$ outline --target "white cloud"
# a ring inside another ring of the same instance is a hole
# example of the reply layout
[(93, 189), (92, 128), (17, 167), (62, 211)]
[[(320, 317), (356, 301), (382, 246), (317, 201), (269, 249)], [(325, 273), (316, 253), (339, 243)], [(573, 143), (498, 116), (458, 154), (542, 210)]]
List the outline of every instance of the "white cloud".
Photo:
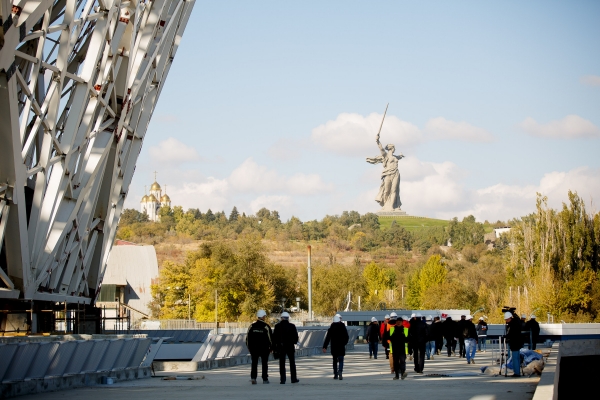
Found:
[(448, 120), (442, 117), (437, 117), (428, 121), (426, 125), (426, 132), (432, 134), (434, 138), (439, 139), (461, 140), (473, 142), (489, 142), (494, 140), (493, 135), (484, 129), (474, 126), (464, 121), (458, 122)]
[(200, 157), (195, 148), (188, 146), (174, 138), (170, 137), (157, 145), (149, 148), (149, 153), (151, 158), (154, 162), (172, 164), (178, 164), (188, 162), (199, 161)]
[[(185, 208), (198, 208), (205, 211), (210, 207), (213, 211), (222, 210), (227, 210), (236, 205), (240, 211), (256, 211), (263, 207), (292, 212), (294, 204), (291, 200), (298, 196), (312, 197), (331, 194), (335, 187), (331, 184), (325, 183), (319, 175), (298, 173), (289, 176), (283, 175), (274, 170), (258, 164), (250, 157), (231, 172), (229, 176), (223, 179), (212, 177), (205, 177), (194, 171), (179, 171), (172, 169), (161, 182), (168, 183), (168, 193), (175, 205), (180, 205)], [(139, 200), (134, 196), (131, 200)]]
[(262, 208), (266, 208), (270, 210), (278, 210), (281, 215), (281, 210), (287, 210), (291, 208), (292, 204), (292, 197), (284, 195), (280, 196), (276, 195), (270, 196), (262, 195), (250, 202), (250, 208), (251, 212), (255, 213)]
[(587, 75), (580, 78), (580, 82), (583, 84), (590, 86), (600, 86), (600, 76), (594, 75)]
[[(375, 141), (382, 119), (382, 114), (372, 113), (366, 117), (353, 113), (342, 113), (335, 119), (312, 129), (311, 140), (325, 149), (341, 155), (356, 156), (365, 156), (365, 154), (378, 154), (378, 149)], [(381, 131), (381, 142), (383, 146), (389, 143), (394, 144), (399, 152), (406, 147), (412, 146), (422, 141), (422, 134), (416, 126), (391, 115), (387, 115)]]
[(541, 124), (535, 121), (533, 118), (529, 117), (522, 122), (520, 126), (524, 131), (532, 135), (541, 137), (560, 138), (564, 139), (590, 137), (600, 137), (600, 129), (591, 122), (577, 115), (569, 115), (561, 120), (555, 121), (551, 121), (546, 124)]
[[(372, 113), (366, 117), (353, 113), (341, 113), (335, 120), (331, 120), (313, 129), (311, 136), (312, 141), (326, 150), (342, 155), (353, 156), (364, 156), (365, 154), (378, 153), (375, 138), (380, 126), (382, 115), (377, 113)], [(402, 152), (407, 147), (411, 147), (430, 139), (437, 139), (458, 140), (476, 142), (489, 142), (494, 140), (493, 135), (482, 128), (477, 127), (465, 122), (456, 122), (440, 117), (434, 118), (428, 121), (424, 131), (426, 135), (416, 126), (391, 115), (387, 115), (381, 133), (381, 142), (384, 147), (388, 144), (394, 144), (398, 152)]]
[[(432, 163), (406, 158), (407, 162), (401, 170), (400, 196), (403, 204), (402, 209), (411, 215), (445, 219), (456, 217), (460, 220), (465, 216), (474, 215), (478, 221), (487, 221), (507, 220), (527, 215), (535, 210), (536, 192), (548, 197), (549, 206), (559, 210), (564, 202), (568, 202), (568, 190), (575, 192), (589, 205), (592, 199), (600, 199), (600, 169), (582, 167), (564, 172), (548, 172), (536, 184), (510, 185), (500, 183), (479, 189), (469, 189), (463, 183), (466, 172), (450, 162)], [(377, 181), (373, 174), (373, 187), (360, 193), (357, 197), (346, 203), (353, 204), (348, 207), (364, 212), (376, 212), (379, 208), (374, 199), (378, 191)], [(597, 212), (597, 206), (593, 205), (589, 210)]]
[(298, 173), (290, 177), (280, 175), (277, 171), (268, 169), (267, 167), (258, 165), (252, 158), (248, 158), (238, 167), (234, 170), (228, 179), (228, 181), (236, 191), (252, 193), (284, 193), (298, 195), (313, 195), (321, 193), (330, 193), (333, 189), (333, 185), (324, 183), (319, 175)]

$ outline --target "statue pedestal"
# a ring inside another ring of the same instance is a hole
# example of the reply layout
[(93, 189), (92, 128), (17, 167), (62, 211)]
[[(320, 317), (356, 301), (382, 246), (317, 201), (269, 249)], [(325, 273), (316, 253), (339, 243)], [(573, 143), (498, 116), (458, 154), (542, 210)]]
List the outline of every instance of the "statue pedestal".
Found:
[(405, 216), (409, 215), (404, 211), (399, 210), (396, 210), (392, 211), (379, 211), (375, 213), (376, 215), (386, 217), (390, 217)]

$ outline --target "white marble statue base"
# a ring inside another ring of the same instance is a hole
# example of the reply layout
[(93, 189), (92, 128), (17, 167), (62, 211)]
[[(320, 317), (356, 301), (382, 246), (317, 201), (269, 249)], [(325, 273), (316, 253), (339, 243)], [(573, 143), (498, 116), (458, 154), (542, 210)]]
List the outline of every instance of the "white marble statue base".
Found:
[(379, 211), (375, 213), (376, 215), (381, 216), (387, 216), (391, 217), (400, 216), (405, 216), (409, 215), (404, 211), (400, 210), (396, 210), (392, 211)]

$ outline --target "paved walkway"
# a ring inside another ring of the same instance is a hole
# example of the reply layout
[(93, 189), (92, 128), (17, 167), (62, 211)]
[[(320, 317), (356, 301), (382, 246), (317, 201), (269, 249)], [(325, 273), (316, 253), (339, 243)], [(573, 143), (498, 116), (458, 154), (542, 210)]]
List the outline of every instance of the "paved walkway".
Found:
[[(512, 400), (531, 399), (540, 378), (505, 378), (478, 374), (481, 366), (490, 364), (491, 353), (478, 353), (475, 365), (467, 365), (465, 360), (457, 357), (437, 356), (432, 362), (427, 360), (423, 376), (412, 372), (412, 361), (407, 370), (409, 374), (405, 380), (393, 381), (385, 355), (376, 360), (369, 359), (366, 345), (357, 345), (355, 350), (346, 355), (343, 381), (332, 380), (331, 358), (327, 355), (297, 359), (299, 383), (291, 385), (289, 376), (287, 384), (280, 386), (277, 361), (270, 364), (270, 385), (262, 385), (259, 366), (259, 384), (251, 385), (249, 381), (250, 365), (189, 373), (177, 373), (176, 375), (205, 376), (200, 380), (180, 380), (166, 381), (159, 378), (146, 379), (106, 385), (19, 397), (19, 399), (78, 400), (110, 400), (201, 399), (207, 398), (222, 399), (229, 398), (258, 399), (278, 398), (314, 400), (324, 398), (344, 400), (350, 399), (381, 398), (392, 395), (400, 395), (406, 399), (423, 399), (440, 398), (456, 400), (469, 399), (478, 395), (494, 395), (496, 399), (508, 399)], [(456, 375), (448, 377), (433, 376), (436, 375)], [(162, 376), (175, 375), (161, 372)]]

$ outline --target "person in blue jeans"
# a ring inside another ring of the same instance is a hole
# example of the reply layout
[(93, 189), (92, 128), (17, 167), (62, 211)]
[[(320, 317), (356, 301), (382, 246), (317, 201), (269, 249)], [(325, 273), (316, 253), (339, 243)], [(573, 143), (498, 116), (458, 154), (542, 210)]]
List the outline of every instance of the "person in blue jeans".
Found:
[(327, 348), (331, 342), (331, 352), (333, 359), (333, 365), (334, 379), (343, 380), (343, 372), (345, 351), (345, 347), (349, 340), (349, 336), (346, 327), (339, 316), (336, 315), (333, 319), (333, 322), (330, 326), (327, 332), (323, 346), (323, 353), (327, 352)]
[(487, 331), (488, 327), (486, 321), (485, 323), (484, 317), (480, 317), (478, 323), (476, 327), (477, 328), (478, 340), (478, 350), (479, 352), (484, 351), (485, 353), (486, 349), (486, 345)]
[(520, 350), (523, 346), (523, 340), (521, 334), (521, 320), (515, 315), (510, 312), (505, 312), (504, 316), (506, 324), (506, 339), (510, 348), (513, 368), (513, 373), (512, 377), (521, 377), (520, 362)]
[(371, 321), (368, 327), (366, 333), (366, 339), (368, 343), (369, 347), (369, 352), (370, 358), (375, 357), (373, 358), (377, 359), (378, 345), (381, 339), (380, 327), (376, 318), (372, 316)]
[(475, 325), (473, 324), (471, 315), (467, 315), (464, 324), (464, 331), (466, 332), (466, 336), (464, 337), (465, 345), (465, 356), (467, 360), (467, 364), (475, 364), (476, 344), (477, 346), (478, 337)]
[(433, 316), (429, 315), (426, 320), (427, 325), (427, 329), (426, 333), (427, 337), (426, 348), (426, 359), (428, 360), (433, 359), (436, 352), (436, 348), (435, 333), (433, 323)]

